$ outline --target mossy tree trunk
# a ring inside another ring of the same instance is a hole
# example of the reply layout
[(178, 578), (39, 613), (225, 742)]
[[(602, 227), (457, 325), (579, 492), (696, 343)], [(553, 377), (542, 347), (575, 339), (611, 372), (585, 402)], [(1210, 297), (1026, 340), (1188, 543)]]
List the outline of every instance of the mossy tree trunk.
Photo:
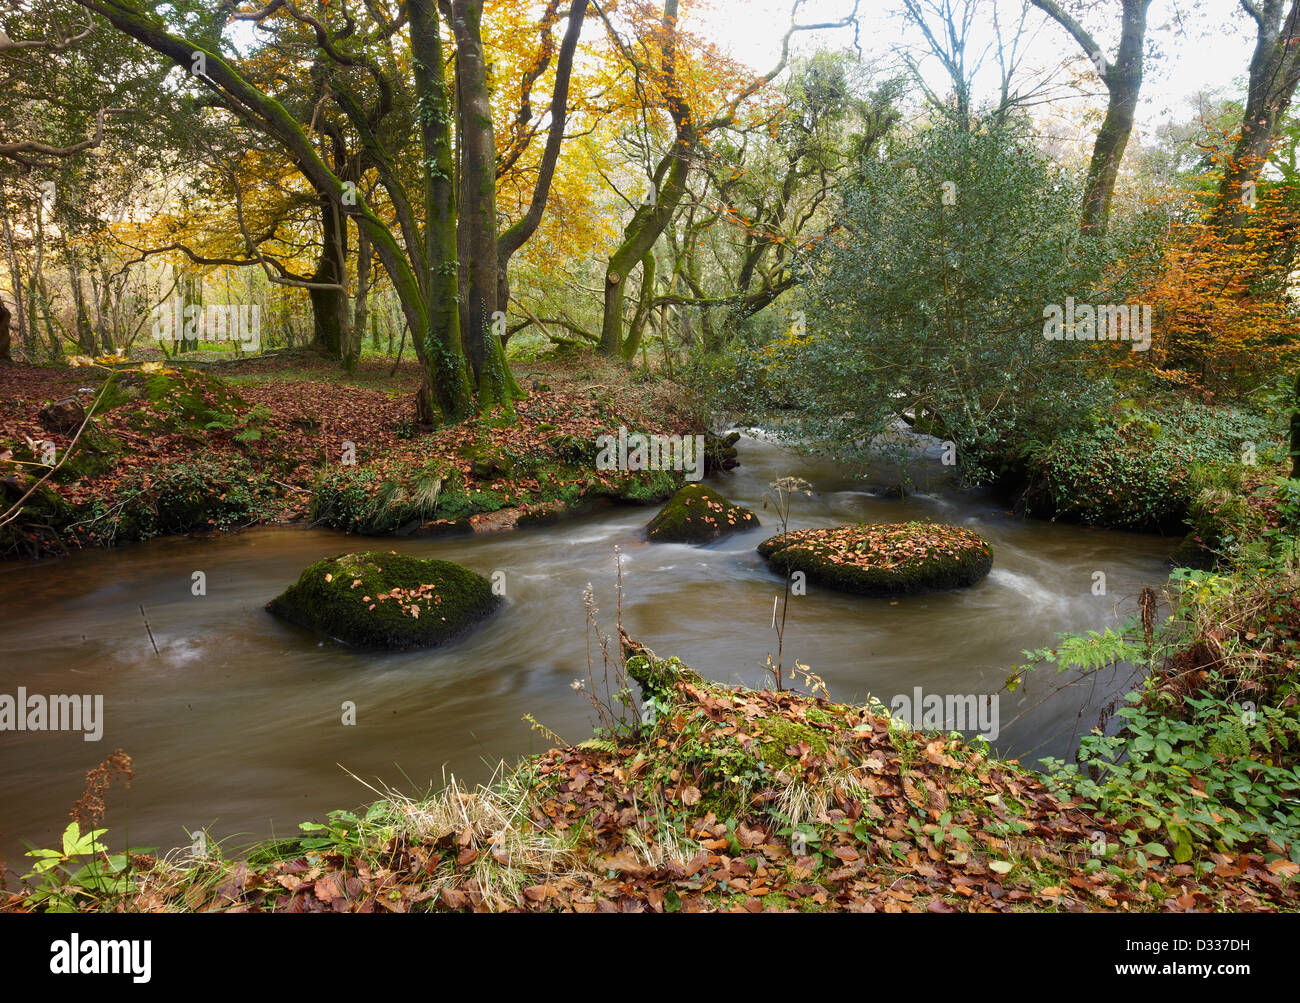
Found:
[(457, 221), (453, 178), (452, 111), (444, 73), (444, 56), (437, 8), (434, 0), (409, 0), (408, 11), (420, 130), (426, 168), (424, 184), (427, 314), (412, 326), (417, 349), (430, 359), (435, 376), (434, 388), (441, 413), (454, 421), (467, 417), (474, 409), (460, 328), (457, 264)]
[(624, 230), (622, 242), (611, 257), (607, 265), (600, 350), (603, 355), (618, 357), (623, 353), (624, 309), (627, 282), (631, 269), (649, 253), (673, 217), (685, 193), (690, 164), (699, 136), (692, 111), (682, 92), (677, 73), (677, 42), (678, 0), (665, 0), (663, 10), (663, 42), (659, 71), (667, 107), (675, 127), (675, 137), (671, 147), (656, 167), (649, 198), (636, 211)]
[[(345, 357), (345, 363), (350, 370), (360, 357), (369, 319), (368, 301), (370, 290), (371, 247), (364, 229), (360, 229), (358, 236), (357, 259), (357, 291), (355, 295), (351, 336)], [(372, 342), (377, 348), (378, 340), (377, 329), (372, 334)]]
[(348, 327), (348, 305), (345, 285), (346, 281), (347, 230), (345, 218), (335, 200), (326, 195), (320, 198), (319, 204), (322, 240), (322, 246), (316, 269), (312, 275), (309, 295), (313, 310), (313, 348), (331, 359), (341, 359)]
[(501, 340), (495, 334), (498, 306), (498, 275), (499, 263), (496, 224), (496, 148), (486, 66), (481, 38), (482, 0), (451, 0), (451, 25), (456, 42), (456, 66), (461, 127), (461, 217), (459, 221), (465, 278), (465, 298), (462, 309), (462, 335), (481, 410), (512, 403), (523, 396), (507, 364)]
[(653, 302), (656, 273), (656, 259), (653, 251), (647, 251), (642, 260), (642, 279), (637, 307), (622, 350), (624, 361), (631, 361), (640, 348), (646, 322)]

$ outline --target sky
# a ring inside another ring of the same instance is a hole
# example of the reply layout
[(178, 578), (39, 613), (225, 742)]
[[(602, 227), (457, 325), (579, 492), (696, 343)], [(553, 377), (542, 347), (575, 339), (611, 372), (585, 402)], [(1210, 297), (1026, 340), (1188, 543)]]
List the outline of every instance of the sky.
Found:
[[(1221, 89), (1230, 94), (1242, 90), (1254, 42), (1252, 24), (1235, 0), (1154, 0), (1148, 19), (1148, 39), (1158, 41), (1157, 55), (1147, 65), (1137, 119), (1139, 130), (1149, 130), (1168, 119), (1183, 120), (1195, 113), (1187, 98), (1201, 90)], [(771, 68), (779, 57), (781, 39), (789, 24), (791, 0), (711, 0), (700, 31), (760, 72)], [(865, 56), (886, 58), (897, 43), (919, 41), (892, 12), (902, 6), (898, 0), (861, 0), (861, 43)], [(1027, 47), (1028, 65), (1056, 67), (1065, 55), (1078, 60), (1076, 72), (1091, 72), (1076, 42), (1060, 27), (1036, 10), (1031, 10), (1027, 26), (1031, 34)], [(1118, 1), (1103, 3), (1084, 22), (1101, 44), (1111, 43), (1108, 55), (1113, 57), (1118, 35)], [(852, 7), (852, 0), (809, 0), (799, 12), (802, 23), (830, 21), (843, 17)], [(991, 41), (993, 8), (1001, 11), (1004, 26), (1019, 13), (1019, 0), (977, 0), (983, 39)], [(851, 44), (851, 30), (800, 34), (799, 48), (839, 47)], [(996, 64), (991, 58), (976, 85), (985, 94), (993, 93), (998, 81)], [(925, 68), (937, 90), (946, 91), (946, 78), (936, 63)], [(1102, 92), (1100, 81), (1093, 79), (1097, 93)], [(1104, 99), (1097, 99), (1096, 107), (1104, 107)]]

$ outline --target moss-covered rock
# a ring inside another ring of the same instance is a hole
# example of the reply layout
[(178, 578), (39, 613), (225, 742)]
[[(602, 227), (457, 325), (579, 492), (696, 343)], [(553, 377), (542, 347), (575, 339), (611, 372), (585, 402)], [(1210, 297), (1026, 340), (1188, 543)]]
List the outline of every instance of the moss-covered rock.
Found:
[(894, 596), (953, 589), (973, 585), (988, 575), (993, 563), (992, 548), (985, 539), (970, 530), (934, 523), (914, 522), (898, 524), (856, 525), (797, 531), (769, 538), (760, 544), (757, 551), (778, 571), (803, 571), (809, 580), (844, 591), (871, 596)]
[(751, 510), (733, 504), (720, 494), (701, 484), (691, 484), (677, 491), (646, 528), (652, 541), (696, 543), (708, 542), (735, 531), (750, 529), (759, 526), (758, 518)]
[(400, 649), (432, 647), (452, 639), (495, 610), (501, 602), (486, 578), (452, 562), (420, 559), (395, 553), (369, 553), (339, 555), (314, 563), (304, 571), (297, 582), (266, 606), (271, 612), (291, 622), (326, 634), (357, 647)]

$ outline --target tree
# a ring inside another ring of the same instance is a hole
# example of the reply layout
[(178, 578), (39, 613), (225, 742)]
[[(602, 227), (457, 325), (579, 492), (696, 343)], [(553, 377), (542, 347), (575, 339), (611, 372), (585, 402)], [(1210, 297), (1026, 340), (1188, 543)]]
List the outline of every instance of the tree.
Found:
[(1101, 252), (1098, 242), (1082, 240), (1076, 225), (1079, 189), (1010, 130), (965, 131), (955, 120), (945, 119), (887, 143), (886, 154), (860, 164), (860, 180), (846, 187), (835, 234), (819, 246), (808, 290), (808, 338), (777, 341), (755, 352), (767, 380), (782, 386), (794, 383), (810, 430), (858, 451), (899, 420), (908, 420), (958, 445), (957, 459), (965, 474), (976, 480), (998, 474), (984, 465), (1000, 443), (1047, 441), (1061, 422), (1075, 421), (1093, 402), (1080, 376), (1080, 357), (1099, 346), (1045, 339), (1044, 304), (1065, 304), (1067, 295), (1089, 303), (1097, 287)]
[[(665, 278), (666, 292), (655, 297), (652, 306), (701, 309), (706, 348), (718, 351), (739, 324), (767, 307), (801, 281), (801, 256), (828, 236), (828, 206), (851, 172), (852, 165), (866, 160), (900, 117), (893, 105), (897, 80), (876, 87), (850, 54), (821, 53), (796, 65), (780, 87), (775, 108), (752, 123), (723, 131), (703, 154), (679, 224), (666, 229), (671, 269)], [(639, 331), (634, 321), (623, 350), (626, 358), (635, 350)], [(709, 312), (722, 313), (727, 332), (718, 335)]]
[(1108, 225), (1113, 194), (1119, 170), (1132, 129), (1143, 76), (1144, 51), (1147, 14), (1152, 0), (1120, 0), (1120, 41), (1114, 62), (1108, 59), (1103, 48), (1075, 17), (1053, 0), (1030, 0), (1068, 31), (1094, 65), (1108, 92), (1107, 109), (1096, 138), (1089, 166), (1080, 221), (1081, 231), (1095, 235), (1104, 233)]
[(1240, 5), (1256, 24), (1256, 43), (1250, 65), (1248, 86), (1240, 133), (1221, 181), (1219, 205), (1215, 215), (1215, 223), (1231, 239), (1237, 239), (1252, 202), (1248, 187), (1255, 180), (1268, 157), (1300, 79), (1300, 0), (1293, 0), (1284, 20), (1285, 0), (1239, 0)]
[[(496, 302), (498, 311), (508, 311), (510, 298), (509, 265), (514, 256), (536, 233), (543, 217), (559, 159), (569, 108), (569, 94), (577, 45), (591, 0), (573, 0), (568, 14), (566, 31), (559, 51), (549, 113), (549, 125), (545, 147), (536, 171), (536, 178), (526, 212), (500, 235), (497, 246), (498, 286)], [(527, 121), (530, 85), (545, 69), (551, 58), (549, 22), (544, 18), (543, 43), (538, 58), (525, 73), (516, 122)], [(512, 165), (519, 160), (521, 143), (513, 143), (506, 161)], [(548, 18), (554, 12), (556, 4), (548, 6)]]
[[(435, 0), (409, 0), (395, 15), (383, 18), (380, 3), (367, 5), (375, 20), (364, 33), (348, 14), (330, 12), (339, 28), (300, 10), (291, 0), (273, 0), (256, 17), (288, 16), (311, 27), (318, 51), (331, 60), (330, 95), (375, 163), (379, 181), (392, 201), (402, 241), (359, 193), (323, 159), (299, 122), (277, 101), (250, 81), (214, 39), (205, 45), (172, 30), (160, 15), (124, 0), (77, 0), (81, 5), (107, 18), (115, 27), (184, 68), (225, 109), (276, 142), (315, 189), (326, 192), (341, 211), (363, 229), (391, 281), (412, 332), (427, 381), (420, 397), (420, 417), (424, 422), (462, 420), (476, 410), (460, 325), (457, 273), (457, 245), (453, 139), (454, 114), (447, 85), (439, 14)], [(421, 227), (411, 210), (415, 193), (404, 184), (393, 157), (374, 130), (393, 98), (393, 80), (368, 49), (382, 47), (409, 18), (410, 58), (421, 159), (417, 192), (424, 213)], [(368, 115), (361, 99), (361, 79), (380, 91), (379, 116)], [(500, 342), (491, 338), (485, 352), (501, 358)], [(487, 393), (485, 404), (498, 403), (495, 393)]]
[[(624, 306), (630, 273), (638, 264), (642, 265), (644, 292), (653, 294), (653, 283), (643, 278), (655, 265), (648, 256), (672, 219), (687, 192), (687, 182), (693, 163), (714, 133), (734, 125), (743, 105), (780, 75), (789, 62), (791, 38), (798, 32), (856, 26), (858, 0), (849, 14), (839, 20), (801, 25), (795, 18), (803, 0), (794, 2), (791, 23), (782, 40), (782, 53), (775, 67), (764, 75), (747, 80), (718, 99), (715, 92), (716, 112), (699, 106), (706, 94), (692, 91), (687, 55), (680, 50), (687, 38), (679, 26), (679, 0), (665, 0), (658, 23), (643, 23), (640, 38), (641, 56), (610, 27), (619, 49), (632, 67), (645, 113), (660, 109), (669, 119), (668, 143), (650, 174), (650, 197), (635, 210), (606, 266), (600, 352), (610, 356), (626, 355)], [(709, 53), (709, 59), (721, 62), (716, 53)]]

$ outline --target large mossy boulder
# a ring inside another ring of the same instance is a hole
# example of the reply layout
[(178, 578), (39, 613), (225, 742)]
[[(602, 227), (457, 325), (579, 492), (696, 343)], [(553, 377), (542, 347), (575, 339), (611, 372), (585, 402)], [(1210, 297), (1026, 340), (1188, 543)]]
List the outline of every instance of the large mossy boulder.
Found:
[(974, 531), (935, 523), (911, 522), (898, 524), (858, 525), (796, 531), (770, 538), (759, 544), (758, 551), (777, 571), (803, 571), (809, 580), (835, 589), (869, 596), (884, 597), (948, 590), (973, 585), (988, 575), (993, 563), (992, 547)]
[(647, 531), (651, 541), (666, 542), (699, 543), (712, 541), (732, 532), (754, 528), (760, 525), (757, 516), (749, 509), (735, 505), (715, 491), (701, 484), (691, 484), (677, 491), (648, 525)]
[(268, 604), (269, 611), (287, 620), (360, 648), (409, 649), (438, 646), (462, 633), (495, 610), (502, 600), (494, 594), (489, 580), (457, 564), (444, 561), (420, 559), (391, 552), (338, 555), (309, 565), (297, 582)]

